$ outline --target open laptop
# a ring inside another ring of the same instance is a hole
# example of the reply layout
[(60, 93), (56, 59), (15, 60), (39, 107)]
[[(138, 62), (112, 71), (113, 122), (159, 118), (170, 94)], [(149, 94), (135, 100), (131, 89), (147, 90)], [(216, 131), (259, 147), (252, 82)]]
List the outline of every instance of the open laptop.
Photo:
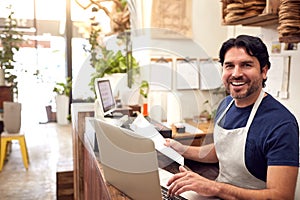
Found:
[[(158, 167), (157, 154), (152, 140), (138, 135), (130, 130), (122, 128), (99, 119), (94, 119), (94, 123), (99, 151), (99, 158), (102, 165), (105, 180), (133, 199), (149, 200), (164, 199), (162, 194), (163, 186), (165, 186), (167, 181), (172, 175), (172, 174)], [(208, 199), (198, 195), (194, 192), (185, 192), (177, 199)]]

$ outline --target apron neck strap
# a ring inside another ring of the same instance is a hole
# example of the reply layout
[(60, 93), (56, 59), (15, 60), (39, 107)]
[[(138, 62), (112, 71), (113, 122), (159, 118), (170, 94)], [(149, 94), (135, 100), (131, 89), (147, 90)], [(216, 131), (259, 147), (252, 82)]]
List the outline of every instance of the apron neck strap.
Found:
[[(254, 117), (259, 106), (264, 96), (265, 93), (262, 89), (260, 93), (260, 94), (254, 105), (252, 109), (246, 125), (246, 127), (248, 130), (250, 126)], [(221, 115), (216, 122), (218, 124), (220, 121), (222, 119), (229, 109), (234, 102), (234, 98), (229, 104)]]
[(255, 103), (252, 109), (246, 125), (246, 129), (250, 129), (249, 128), (253, 120), (257, 110), (264, 97), (265, 92), (262, 89), (261, 91), (258, 98)]

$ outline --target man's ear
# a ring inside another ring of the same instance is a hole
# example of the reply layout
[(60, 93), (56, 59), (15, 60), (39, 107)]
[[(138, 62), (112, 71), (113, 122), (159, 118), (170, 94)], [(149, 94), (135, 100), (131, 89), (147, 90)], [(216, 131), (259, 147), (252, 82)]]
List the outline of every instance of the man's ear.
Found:
[(262, 68), (261, 72), (263, 76), (264, 80), (265, 79), (267, 78), (267, 74), (268, 70), (269, 70), (267, 65), (266, 65)]

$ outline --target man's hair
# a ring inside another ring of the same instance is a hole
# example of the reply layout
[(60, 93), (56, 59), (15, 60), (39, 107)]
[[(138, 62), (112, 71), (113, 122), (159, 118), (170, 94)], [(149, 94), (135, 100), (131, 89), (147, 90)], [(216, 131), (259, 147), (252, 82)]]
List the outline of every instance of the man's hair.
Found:
[[(233, 47), (240, 48), (244, 48), (249, 55), (257, 58), (260, 64), (260, 69), (262, 70), (266, 65), (270, 70), (271, 64), (269, 60), (269, 56), (266, 45), (264, 44), (260, 38), (252, 36), (246, 35), (239, 35), (238, 37), (229, 39), (222, 44), (219, 54), (219, 62), (223, 65), (226, 52)], [(267, 79), (264, 79), (261, 86), (265, 87), (265, 83)]]

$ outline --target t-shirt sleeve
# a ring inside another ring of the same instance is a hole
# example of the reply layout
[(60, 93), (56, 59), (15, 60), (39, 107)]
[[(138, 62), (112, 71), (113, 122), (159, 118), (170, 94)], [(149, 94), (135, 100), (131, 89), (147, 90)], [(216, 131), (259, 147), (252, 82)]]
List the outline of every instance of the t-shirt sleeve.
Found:
[(297, 124), (297, 122), (287, 122), (278, 127), (276, 127), (272, 134), (267, 139), (264, 148), (264, 150), (266, 154), (268, 162), (269, 167), (270, 165), (274, 165), (299, 166), (299, 128)]

